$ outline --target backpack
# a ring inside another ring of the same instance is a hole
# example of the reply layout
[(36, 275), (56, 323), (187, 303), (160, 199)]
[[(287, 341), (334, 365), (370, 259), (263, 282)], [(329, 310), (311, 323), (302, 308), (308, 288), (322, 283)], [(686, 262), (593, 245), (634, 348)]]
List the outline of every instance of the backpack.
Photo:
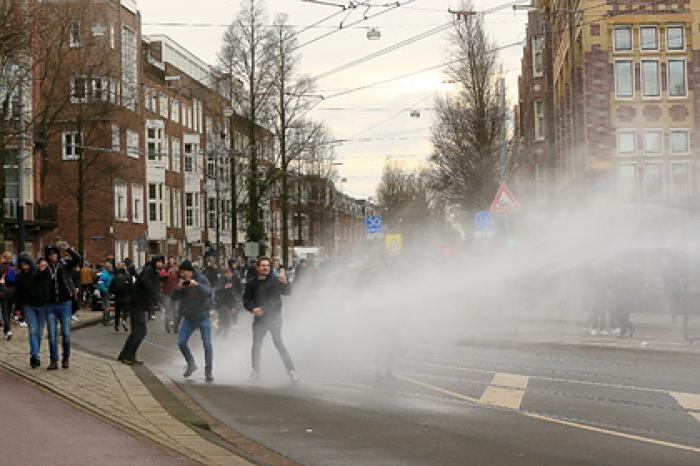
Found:
[(129, 273), (124, 272), (120, 272), (115, 274), (112, 280), (110, 287), (110, 291), (116, 295), (123, 295), (132, 292), (134, 288), (134, 283), (132, 277)]

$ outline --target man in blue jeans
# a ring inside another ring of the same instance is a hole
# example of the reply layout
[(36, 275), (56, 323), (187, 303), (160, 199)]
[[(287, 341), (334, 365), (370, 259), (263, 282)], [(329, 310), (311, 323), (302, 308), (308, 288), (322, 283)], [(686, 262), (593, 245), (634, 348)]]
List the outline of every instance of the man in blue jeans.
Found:
[(47, 303), (46, 308), (49, 332), (50, 364), (46, 370), (58, 370), (57, 323), (60, 322), (62, 341), (62, 368), (69, 369), (72, 305), (71, 299), (75, 291), (75, 287), (72, 277), (72, 270), (82, 262), (82, 257), (69, 247), (65, 247), (71, 259), (61, 259), (59, 246), (46, 246), (45, 251), (45, 256), (39, 263), (39, 275), (38, 280), (47, 292)]
[(188, 346), (188, 341), (195, 329), (199, 329), (203, 343), (205, 355), (205, 378), (207, 382), (213, 382), (213, 352), (210, 314), (212, 291), (208, 280), (202, 273), (196, 272), (191, 262), (186, 259), (180, 266), (180, 279), (171, 298), (180, 303), (180, 313), (183, 319), (180, 327), (178, 345), (188, 365), (182, 377), (188, 378), (197, 368), (192, 354)]
[(40, 358), (40, 350), (42, 334), (46, 325), (46, 303), (48, 294), (48, 290), (38, 284), (39, 272), (29, 255), (22, 254), (18, 257), (17, 261), (20, 272), (17, 277), (15, 287), (15, 297), (17, 309), (22, 309), (29, 326), (30, 364), (31, 368), (36, 368), (41, 365)]

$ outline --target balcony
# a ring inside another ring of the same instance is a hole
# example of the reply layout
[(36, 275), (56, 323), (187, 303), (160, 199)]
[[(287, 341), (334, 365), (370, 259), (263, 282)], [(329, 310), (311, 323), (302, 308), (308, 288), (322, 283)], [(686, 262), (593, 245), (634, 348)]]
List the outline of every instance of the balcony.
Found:
[[(27, 204), (25, 210), (25, 221), (27, 226), (51, 229), (56, 227), (57, 223), (57, 208), (56, 204)], [(4, 215), (6, 224), (16, 224), (17, 220), (17, 199), (4, 199)]]

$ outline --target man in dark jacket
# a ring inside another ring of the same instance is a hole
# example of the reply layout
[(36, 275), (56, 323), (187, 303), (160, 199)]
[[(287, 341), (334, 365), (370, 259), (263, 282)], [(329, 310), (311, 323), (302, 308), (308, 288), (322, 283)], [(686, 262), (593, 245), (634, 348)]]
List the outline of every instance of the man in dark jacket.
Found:
[(40, 358), (40, 353), (41, 339), (46, 323), (46, 311), (45, 307), (48, 296), (48, 290), (39, 285), (38, 276), (38, 270), (35, 266), (30, 256), (23, 254), (18, 257), (18, 265), (20, 272), (17, 278), (15, 286), (15, 293), (16, 305), (18, 309), (23, 309), (25, 317), (29, 327), (30, 363), (31, 368), (36, 368), (41, 365)]
[(75, 286), (72, 279), (72, 272), (75, 267), (82, 262), (81, 256), (71, 248), (66, 245), (66, 249), (71, 259), (61, 259), (60, 255), (61, 251), (58, 246), (46, 246), (45, 251), (45, 258), (39, 262), (39, 275), (38, 280), (43, 288), (47, 293), (47, 314), (49, 334), (50, 364), (46, 370), (58, 370), (57, 324), (61, 325), (62, 347), (62, 368), (69, 368), (72, 307), (72, 297), (75, 292)]
[(261, 345), (268, 331), (272, 334), (273, 342), (281, 357), (290, 379), (294, 383), (299, 381), (293, 362), (282, 340), (281, 334), (282, 324), (282, 303), (281, 296), (291, 294), (286, 275), (280, 274), (279, 276), (271, 273), (271, 262), (269, 258), (263, 257), (258, 260), (258, 272), (256, 276), (247, 281), (244, 296), (244, 307), (255, 316), (253, 326), (252, 367), (253, 371), (249, 381), (254, 382), (259, 379)]
[(219, 286), (216, 290), (215, 297), (219, 328), (216, 335), (217, 337), (226, 337), (230, 329), (231, 325), (236, 323), (242, 295), (242, 289), (240, 277), (235, 271), (227, 267), (219, 280)]
[(124, 261), (118, 262), (116, 270), (110, 283), (109, 293), (114, 296), (115, 302), (115, 311), (114, 330), (118, 333), (120, 324), (127, 332), (126, 316), (130, 314), (130, 310), (132, 303), (134, 288), (134, 284), (135, 278), (128, 272), (127, 265)]
[(138, 365), (143, 363), (136, 358), (137, 350), (147, 334), (147, 318), (149, 311), (159, 304), (160, 298), (160, 287), (161, 283), (160, 272), (164, 265), (164, 256), (153, 256), (150, 261), (143, 269), (136, 282), (132, 296), (132, 306), (130, 314), (130, 327), (131, 332), (118, 358), (120, 362), (130, 365)]
[(191, 262), (185, 259), (179, 267), (181, 278), (173, 293), (173, 300), (178, 301), (182, 318), (178, 341), (179, 347), (187, 363), (187, 367), (182, 377), (188, 378), (197, 369), (193, 356), (188, 346), (188, 341), (195, 329), (199, 328), (204, 348), (205, 356), (205, 378), (207, 382), (213, 382), (213, 351), (211, 330), (210, 307), (212, 291), (207, 278), (203, 274), (196, 272)]

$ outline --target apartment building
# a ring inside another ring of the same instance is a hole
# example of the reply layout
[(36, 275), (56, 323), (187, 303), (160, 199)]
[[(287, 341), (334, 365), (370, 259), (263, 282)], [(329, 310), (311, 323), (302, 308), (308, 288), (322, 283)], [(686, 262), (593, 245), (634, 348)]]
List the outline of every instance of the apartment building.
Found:
[[(595, 1), (535, 0), (528, 21), (528, 45), (525, 51), (520, 88), (519, 126), (523, 164), (518, 176), (523, 179), (537, 180), (538, 172), (528, 160), (535, 157), (537, 136), (545, 135), (543, 141), (553, 145), (555, 156), (549, 159), (545, 178), (552, 187), (553, 198), (566, 199), (565, 192), (575, 192), (589, 199), (601, 195), (622, 205), (683, 203), (698, 193), (699, 162), (698, 157), (698, 85), (696, 63), (700, 57), (700, 45), (697, 39), (700, 1), (692, 0), (647, 2), (623, 0)], [(543, 31), (545, 48), (544, 85), (531, 73), (533, 48), (539, 39), (535, 31)], [(540, 97), (533, 91), (538, 87), (546, 92)], [(544, 115), (538, 112), (538, 104), (544, 108)], [(551, 76), (547, 75), (547, 66), (551, 66)]]

